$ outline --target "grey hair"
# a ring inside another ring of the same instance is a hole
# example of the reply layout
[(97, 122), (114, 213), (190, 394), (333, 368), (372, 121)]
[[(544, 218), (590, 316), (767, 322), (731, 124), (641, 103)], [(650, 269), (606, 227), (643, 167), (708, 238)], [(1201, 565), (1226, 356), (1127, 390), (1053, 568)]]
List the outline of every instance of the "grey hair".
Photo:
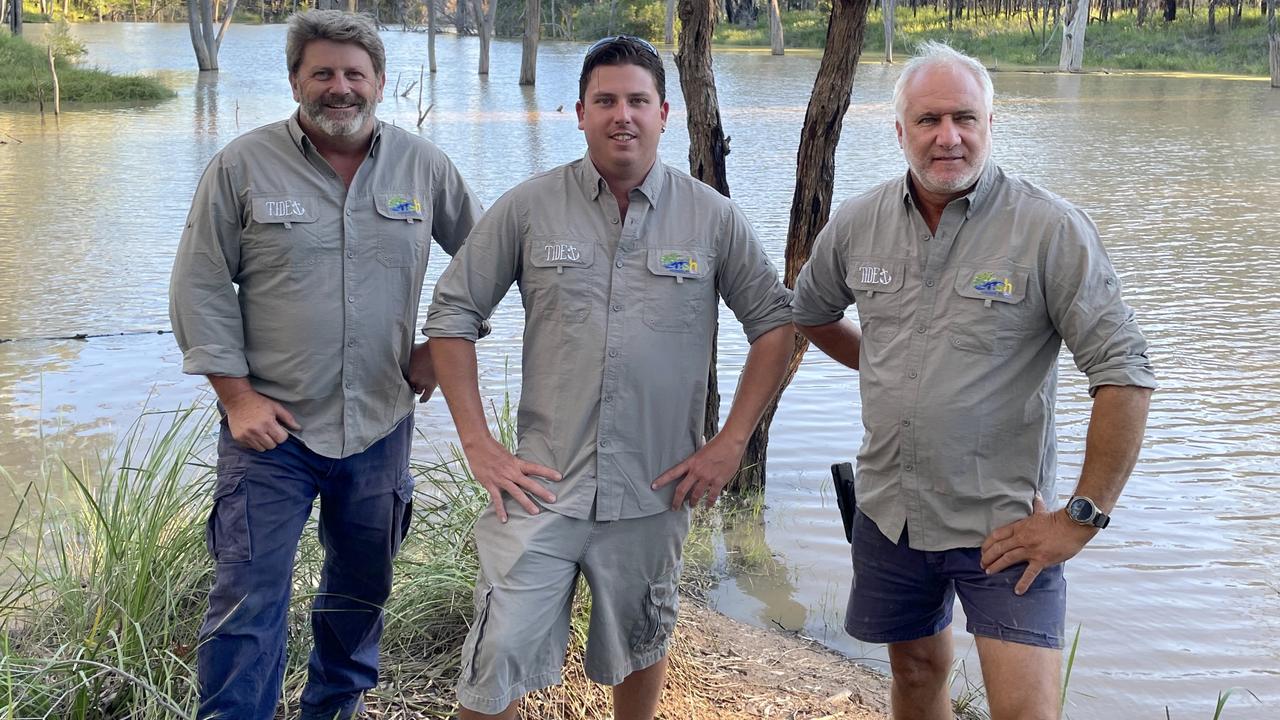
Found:
[(988, 115), (992, 114), (994, 92), (991, 78), (987, 70), (979, 60), (957, 51), (945, 43), (937, 41), (925, 41), (918, 46), (916, 55), (907, 62), (894, 87), (893, 94), (893, 104), (896, 118), (902, 121), (905, 108), (904, 91), (909, 82), (923, 70), (934, 67), (957, 66), (967, 70), (978, 82), (982, 91), (984, 106)]
[(376, 75), (385, 76), (385, 50), (375, 25), (367, 16), (336, 10), (312, 10), (295, 14), (290, 17), (286, 43), (286, 59), (290, 76), (298, 72), (306, 45), (314, 40), (327, 40), (339, 43), (349, 43), (357, 45), (364, 49), (371, 59)]

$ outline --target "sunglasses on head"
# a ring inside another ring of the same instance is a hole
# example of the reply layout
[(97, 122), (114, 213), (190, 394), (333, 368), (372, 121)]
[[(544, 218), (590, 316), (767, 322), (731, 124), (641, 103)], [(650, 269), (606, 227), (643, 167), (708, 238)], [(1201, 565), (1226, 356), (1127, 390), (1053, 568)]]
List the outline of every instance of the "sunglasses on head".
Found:
[(646, 51), (656, 57), (660, 57), (656, 47), (646, 40), (635, 36), (625, 35), (617, 35), (600, 39), (591, 45), (588, 49), (586, 54), (589, 56), (604, 48), (618, 44), (626, 45)]

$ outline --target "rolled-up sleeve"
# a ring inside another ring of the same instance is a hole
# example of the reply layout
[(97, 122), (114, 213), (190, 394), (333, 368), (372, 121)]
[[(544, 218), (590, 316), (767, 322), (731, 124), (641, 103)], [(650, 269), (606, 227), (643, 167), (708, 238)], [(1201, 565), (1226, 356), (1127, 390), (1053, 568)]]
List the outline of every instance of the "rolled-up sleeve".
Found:
[(429, 337), (465, 338), (474, 341), (483, 335), (481, 328), (518, 277), (521, 258), (522, 221), (517, 201), (509, 194), (501, 199), (481, 218), (436, 284), (431, 305), (428, 310), (424, 333)]
[(243, 321), (234, 282), (239, 267), (243, 204), (224, 156), (218, 155), (210, 163), (199, 183), (176, 254), (170, 285), (170, 318), (177, 342), (183, 353), (183, 372), (197, 375), (248, 376), (249, 370), (244, 351)]
[(1091, 395), (1102, 385), (1126, 385), (1156, 388), (1155, 375), (1148, 356), (1148, 346), (1132, 310), (1123, 300), (1120, 281), (1102, 245), (1096, 227), (1083, 212), (1073, 209), (1065, 213), (1048, 247), (1045, 260), (1046, 294), (1049, 315), (1073, 356), (1076, 367), (1087, 376)]
[(716, 279), (718, 292), (740, 323), (749, 342), (754, 342), (760, 335), (791, 322), (791, 293), (781, 282), (776, 268), (768, 258), (752, 227), (737, 206), (730, 203), (726, 212)]
[(433, 194), (432, 235), (438, 245), (451, 256), (455, 256), (482, 215), (482, 207), (451, 160), (442, 152), (437, 151), (438, 157), (433, 158)]
[(810, 326), (825, 325), (843, 318), (846, 310), (854, 301), (854, 296), (846, 281), (845, 275), (846, 261), (845, 254), (847, 245), (845, 234), (839, 230), (842, 213), (838, 212), (819, 233), (809, 259), (801, 270), (797, 278), (792, 308), (794, 321), (797, 325)]

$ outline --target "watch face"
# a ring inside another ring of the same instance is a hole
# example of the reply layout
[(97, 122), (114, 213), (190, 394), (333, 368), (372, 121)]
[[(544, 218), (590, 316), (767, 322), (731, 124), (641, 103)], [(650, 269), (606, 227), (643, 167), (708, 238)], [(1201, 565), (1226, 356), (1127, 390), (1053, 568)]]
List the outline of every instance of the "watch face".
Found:
[(1074, 520), (1078, 522), (1085, 523), (1090, 521), (1094, 513), (1094, 509), (1091, 502), (1087, 499), (1078, 497), (1071, 500), (1067, 508), (1068, 515)]

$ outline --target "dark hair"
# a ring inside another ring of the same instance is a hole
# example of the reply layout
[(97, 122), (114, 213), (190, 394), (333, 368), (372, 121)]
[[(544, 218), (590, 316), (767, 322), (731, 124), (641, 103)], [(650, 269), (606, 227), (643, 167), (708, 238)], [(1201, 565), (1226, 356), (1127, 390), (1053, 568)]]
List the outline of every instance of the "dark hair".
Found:
[(642, 39), (620, 35), (598, 41), (588, 51), (584, 59), (579, 82), (579, 100), (584, 102), (586, 91), (592, 71), (598, 66), (616, 66), (630, 64), (639, 66), (648, 71), (654, 79), (661, 103), (666, 101), (665, 78), (665, 71), (662, 59), (652, 45)]
[(290, 76), (298, 72), (306, 44), (314, 40), (327, 40), (340, 43), (352, 43), (364, 49), (369, 56), (376, 74), (380, 77), (385, 74), (385, 50), (375, 25), (367, 16), (335, 10), (312, 10), (294, 14), (290, 17), (286, 43), (286, 58)]

